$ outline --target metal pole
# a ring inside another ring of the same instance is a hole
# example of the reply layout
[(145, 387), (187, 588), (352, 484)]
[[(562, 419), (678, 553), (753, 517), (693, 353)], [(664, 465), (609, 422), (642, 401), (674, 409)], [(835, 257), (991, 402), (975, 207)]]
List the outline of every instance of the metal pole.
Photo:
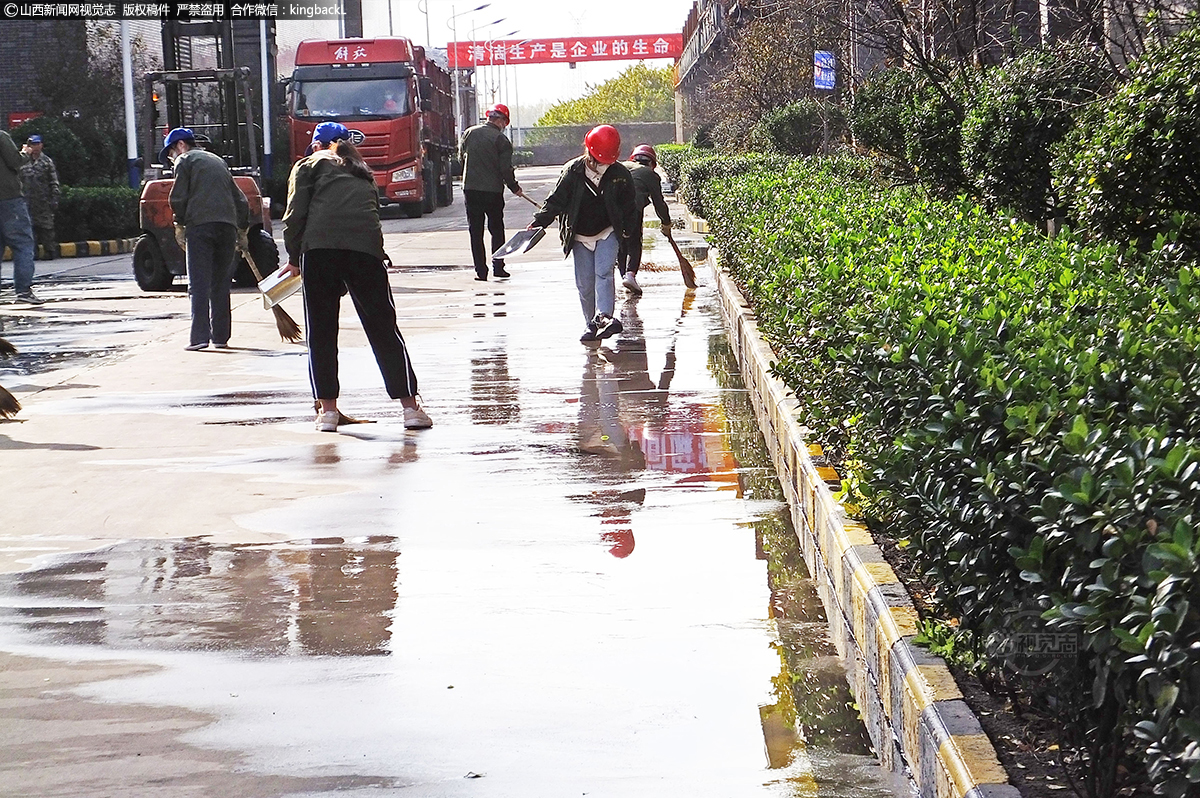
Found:
[(120, 30), (123, 82), (128, 178), (131, 188), (137, 188), (140, 182), (139, 170), (137, 164), (137, 136), (135, 116), (130, 30), (128, 21), (122, 20), (120, 24)]
[(260, 63), (262, 98), (263, 137), (264, 145), (263, 179), (273, 177), (272, 148), (272, 120), (271, 85), (274, 77), (268, 75), (267, 30), (267, 22), (264, 18), (260, 22), (259, 38), (260, 50)]
[(515, 143), (519, 146), (523, 145), (523, 130), (518, 126), (516, 117), (520, 114), (518, 83), (518, 75), (514, 67), (513, 78), (513, 91), (514, 101), (513, 105), (514, 121), (514, 138), (519, 139)]
[(393, 23), (393, 17), (392, 0), (388, 0), (388, 8), (389, 36), (394, 36)]
[(456, 27), (456, 18), (453, 16), (454, 12), (454, 6), (452, 6), (452, 34), (454, 41), (450, 44), (454, 52), (454, 61), (452, 65), (452, 73), (454, 96), (455, 120), (457, 129), (456, 134), (460, 136), (463, 132), (461, 103), (459, 81), (458, 45)]

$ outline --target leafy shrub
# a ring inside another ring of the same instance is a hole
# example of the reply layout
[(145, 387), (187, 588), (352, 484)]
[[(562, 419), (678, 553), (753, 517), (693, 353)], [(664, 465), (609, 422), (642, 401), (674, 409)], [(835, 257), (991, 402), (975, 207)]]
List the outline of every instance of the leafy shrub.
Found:
[(512, 162), (514, 166), (526, 166), (532, 164), (534, 159), (534, 151), (522, 149), (513, 151)]
[(1120, 240), (1138, 240), (1143, 247), (1152, 245), (1159, 234), (1176, 234), (1194, 256), (1200, 255), (1200, 94), (1196, 89), (1200, 66), (1200, 28), (1194, 25), (1147, 54), (1134, 65), (1132, 79), (1123, 84), (1071, 146), (1064, 149), (1059, 172), (1063, 193), (1074, 199), (1073, 217), (1080, 223), (1108, 237)]
[(81, 139), (61, 120), (54, 117), (40, 116), (29, 120), (13, 129), (10, 133), (18, 148), (24, 144), (31, 135), (37, 134), (43, 137), (43, 152), (51, 157), (55, 164), (61, 184), (70, 185), (77, 185), (90, 174), (91, 155)]
[(864, 83), (857, 88), (853, 96), (849, 116), (849, 126), (856, 143), (861, 147), (884, 154), (901, 164), (907, 164), (906, 138), (914, 95), (919, 84), (914, 73), (900, 68), (888, 68), (876, 72)]
[(1058, 214), (1051, 199), (1051, 160), (1054, 146), (1073, 129), (1076, 110), (1110, 90), (1114, 75), (1106, 59), (1093, 51), (1074, 47), (1061, 47), (1034, 51), (987, 70), (964, 120), (962, 135), (964, 168), (979, 197), (989, 206), (1008, 208), (1032, 223)]
[(87, 187), (83, 188), (63, 187), (56, 219), (56, 232), (60, 241), (100, 240), (131, 237), (139, 235), (138, 204), (140, 192), (132, 188), (110, 187)]
[(907, 116), (908, 126), (905, 148), (906, 159), (922, 182), (938, 197), (950, 198), (963, 193), (970, 193), (972, 187), (963, 169), (962, 160), (962, 125), (969, 92), (962, 79), (936, 84), (925, 81), (918, 86), (913, 96), (911, 114)]
[(776, 109), (763, 116), (755, 126), (751, 139), (751, 149), (790, 155), (814, 155), (820, 152), (826, 144), (839, 142), (845, 133), (845, 114), (837, 104), (812, 99), (805, 99)]
[(1050, 240), (1028, 224), (999, 218), (965, 199), (939, 200), (911, 187), (890, 187), (872, 178), (876, 166), (863, 159), (802, 159), (755, 169), (750, 162), (689, 164), (687, 180), (710, 179), (695, 188), (723, 258), (752, 301), (759, 323), (780, 357), (776, 369), (801, 400), (801, 422), (816, 432), (827, 452), (853, 467), (860, 485), (855, 501), (890, 534), (906, 538), (939, 607), (979, 641), (1010, 640), (1021, 632), (1012, 621), (1027, 613), (1079, 641), (1078, 651), (1045, 674), (1023, 679), (1005, 672), (989, 647), (997, 681), (1014, 680), (1059, 722), (1064, 741), (1085, 755), (1084, 789), (1092, 795), (1112, 795), (1140, 780), (1175, 798), (1196, 793), (1200, 778), (1200, 573), (1196, 515), (1200, 492), (1200, 273), (1169, 239), (1148, 254), (1110, 244), (1087, 245), (1069, 231)]
[(690, 145), (674, 144), (659, 144), (655, 147), (658, 158), (658, 165), (669, 181), (678, 186), (681, 176), (681, 169), (683, 162), (694, 156), (696, 148)]

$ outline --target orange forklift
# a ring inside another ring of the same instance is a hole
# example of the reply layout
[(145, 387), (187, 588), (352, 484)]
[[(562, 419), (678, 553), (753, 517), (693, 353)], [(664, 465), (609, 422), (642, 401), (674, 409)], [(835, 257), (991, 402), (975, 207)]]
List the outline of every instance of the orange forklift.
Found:
[[(249, 251), (262, 277), (278, 269), (279, 253), (271, 234), (270, 199), (263, 197), (258, 182), (260, 175), (257, 144), (262, 132), (254, 124), (249, 68), (233, 66), (231, 22), (163, 22), (164, 70), (145, 74), (145, 88), (148, 113), (144, 132), (146, 161), (156, 158), (166, 132), (177, 127), (191, 127), (199, 145), (223, 158), (230, 167), (237, 186), (245, 193), (250, 209)], [(139, 287), (146, 291), (170, 290), (176, 277), (186, 274), (186, 256), (174, 240), (174, 217), (168, 200), (173, 182), (170, 164), (150, 163), (146, 170), (139, 205), (139, 221), (142, 233), (133, 250), (133, 272)], [(183, 43), (194, 36), (216, 37), (218, 69), (180, 69), (180, 63), (189, 61)], [(235, 285), (252, 286), (258, 282), (247, 260), (238, 255), (233, 280)]]

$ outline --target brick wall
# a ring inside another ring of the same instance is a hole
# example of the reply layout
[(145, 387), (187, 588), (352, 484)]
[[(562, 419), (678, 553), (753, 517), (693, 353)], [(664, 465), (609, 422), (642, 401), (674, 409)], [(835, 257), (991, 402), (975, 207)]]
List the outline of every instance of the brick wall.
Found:
[(0, 125), (7, 129), (10, 113), (40, 110), (36, 81), (37, 69), (41, 59), (54, 52), (76, 52), (86, 49), (87, 43), (86, 23), (81, 20), (65, 21), (5, 21), (0, 39)]

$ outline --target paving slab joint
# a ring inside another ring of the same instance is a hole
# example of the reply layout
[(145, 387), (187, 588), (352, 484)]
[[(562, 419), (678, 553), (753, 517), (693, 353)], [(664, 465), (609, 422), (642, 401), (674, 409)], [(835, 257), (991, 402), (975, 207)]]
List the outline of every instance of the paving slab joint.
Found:
[[(707, 261), (713, 273), (725, 328), (790, 508), (799, 543), (829, 619), (831, 638), (849, 668), (848, 677), (881, 764), (910, 777), (920, 798), (1021, 798), (999, 761), (993, 745), (968, 707), (945, 661), (913, 643), (919, 617), (909, 595), (864, 526), (847, 517), (832, 491), (840, 487), (837, 473), (827, 465), (820, 447), (807, 441), (796, 411), (799, 406), (789, 388), (771, 372), (777, 356), (759, 333), (753, 314), (736, 283), (720, 264), (719, 250), (712, 246)], [(688, 214), (694, 230), (699, 220)]]

